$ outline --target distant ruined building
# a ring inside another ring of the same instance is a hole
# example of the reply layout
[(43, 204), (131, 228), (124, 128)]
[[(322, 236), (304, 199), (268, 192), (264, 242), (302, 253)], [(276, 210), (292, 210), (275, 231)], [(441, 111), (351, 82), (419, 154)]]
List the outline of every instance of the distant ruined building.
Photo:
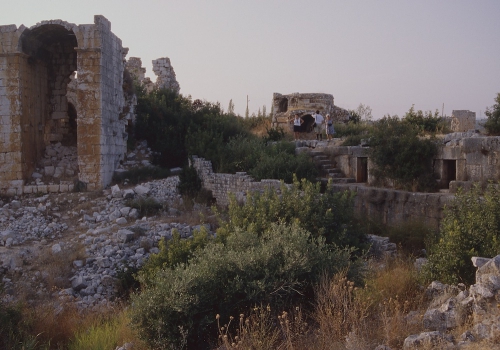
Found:
[(153, 71), (158, 78), (154, 84), (149, 77), (145, 77), (146, 69), (142, 65), (141, 59), (137, 57), (130, 57), (126, 63), (126, 67), (134, 79), (145, 87), (147, 91), (151, 91), (157, 88), (159, 89), (164, 88), (173, 90), (179, 93), (180, 86), (176, 79), (176, 75), (168, 57), (160, 58), (152, 61), (153, 67)]
[[(132, 122), (135, 97), (130, 79), (126, 72), (126, 67), (133, 71), (133, 66), (128, 65), (124, 59), (129, 50), (123, 47), (120, 39), (111, 32), (111, 23), (103, 16), (95, 15), (93, 24), (78, 25), (59, 20), (42, 21), (31, 27), (8, 25), (0, 26), (0, 194), (17, 195), (24, 193), (64, 192), (72, 189), (75, 181), (90, 190), (102, 188), (108, 185), (117, 166), (124, 158), (127, 145), (127, 127)], [(155, 86), (172, 88), (178, 91), (179, 87), (168, 58), (161, 58), (154, 61), (154, 70), (158, 77)]]
[(334, 122), (345, 122), (349, 120), (350, 115), (348, 111), (334, 105), (334, 98), (332, 94), (316, 93), (295, 93), (287, 95), (283, 95), (279, 93), (273, 93), (273, 105), (272, 128), (282, 127), (285, 131), (289, 129), (290, 123), (294, 118), (297, 113), (303, 121), (303, 131), (311, 131), (314, 122), (313, 117), (317, 109), (324, 117), (329, 113)]

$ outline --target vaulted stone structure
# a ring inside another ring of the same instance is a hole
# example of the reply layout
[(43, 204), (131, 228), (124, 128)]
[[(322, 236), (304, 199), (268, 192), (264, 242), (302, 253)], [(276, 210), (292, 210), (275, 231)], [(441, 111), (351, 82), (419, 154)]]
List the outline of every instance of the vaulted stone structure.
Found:
[(303, 121), (303, 131), (311, 131), (314, 121), (313, 116), (317, 110), (324, 116), (329, 113), (335, 122), (343, 122), (348, 121), (350, 115), (348, 111), (339, 107), (334, 105), (334, 98), (332, 94), (316, 93), (297, 93), (286, 95), (278, 93), (273, 93), (273, 105), (272, 126), (275, 128), (280, 127), (286, 130), (290, 130), (289, 125), (297, 113)]
[[(13, 25), (0, 25), (0, 193), (13, 194), (68, 190), (61, 184), (53, 184), (51, 188), (25, 186), (25, 180), (31, 177), (47, 146), (60, 142), (76, 145), (78, 164), (77, 174), (80, 181), (86, 183), (89, 190), (105, 187), (110, 182), (115, 168), (125, 153), (127, 136), (125, 132), (127, 109), (123, 89), (124, 59), (128, 50), (122, 47), (122, 41), (111, 32), (111, 24), (104, 16), (96, 15), (93, 24), (76, 25), (59, 20), (43, 21), (30, 28)], [(72, 90), (72, 98), (68, 99), (68, 91)], [(70, 83), (74, 77), (73, 88)]]

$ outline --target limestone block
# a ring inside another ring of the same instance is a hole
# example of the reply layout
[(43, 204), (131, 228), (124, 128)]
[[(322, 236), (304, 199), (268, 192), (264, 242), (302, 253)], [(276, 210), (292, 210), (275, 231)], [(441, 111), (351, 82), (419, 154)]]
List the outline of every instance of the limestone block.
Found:
[(37, 193), (41, 193), (45, 194), (48, 193), (48, 186), (46, 185), (40, 185), (36, 186), (37, 188)]
[(44, 174), (47, 176), (53, 176), (55, 171), (55, 170), (54, 166), (45, 166), (44, 169)]
[(59, 185), (48, 185), (48, 192), (53, 193), (58, 193), (60, 188)]

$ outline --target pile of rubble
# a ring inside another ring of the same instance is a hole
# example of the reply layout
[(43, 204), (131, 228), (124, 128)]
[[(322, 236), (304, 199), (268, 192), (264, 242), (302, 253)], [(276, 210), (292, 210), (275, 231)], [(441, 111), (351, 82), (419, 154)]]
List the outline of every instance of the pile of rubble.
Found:
[(32, 185), (57, 184), (61, 181), (69, 181), (71, 184), (77, 178), (78, 172), (77, 146), (64, 146), (60, 143), (51, 144), (46, 147), (44, 156), (39, 163), (38, 166), (32, 175), (32, 181), (27, 185)]
[[(9, 276), (13, 274), (27, 274), (26, 266), (34, 262), (42, 246), (50, 249), (50, 254), (56, 256), (66, 253), (72, 246), (79, 245), (84, 247), (85, 257), (72, 262), (73, 271), (70, 280), (71, 287), (54, 292), (46, 289), (42, 279), (47, 276), (42, 267), (31, 266), (29, 269), (39, 294), (50, 293), (62, 300), (75, 302), (80, 308), (90, 308), (110, 305), (117, 294), (117, 276), (123, 270), (140, 268), (150, 254), (158, 252), (158, 242), (163, 238), (170, 239), (175, 229), (184, 238), (190, 237), (194, 230), (201, 230), (201, 225), (193, 226), (182, 223), (167, 222), (158, 218), (139, 217), (139, 210), (126, 205), (140, 197), (150, 198), (168, 207), (183, 200), (177, 192), (178, 176), (168, 178), (147, 182), (132, 188), (122, 189), (117, 185), (104, 192), (104, 196), (97, 198), (90, 198), (88, 194), (70, 194), (79, 196), (78, 199), (61, 199), (57, 195), (26, 198), (10, 201), (0, 211), (0, 267), (3, 271), (3, 283), (5, 290), (14, 292), (13, 280)], [(177, 214), (175, 209), (167, 210), (167, 216)], [(5, 300), (14, 300), (14, 295), (7, 295)], [(210, 226), (205, 224), (205, 229), (210, 233)], [(72, 219), (75, 224), (68, 224)]]

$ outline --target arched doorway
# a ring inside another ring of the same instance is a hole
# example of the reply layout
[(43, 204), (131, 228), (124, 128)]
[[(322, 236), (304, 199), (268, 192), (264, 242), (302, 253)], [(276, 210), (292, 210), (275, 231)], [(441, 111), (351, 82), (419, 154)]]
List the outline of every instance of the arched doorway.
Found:
[(314, 119), (311, 114), (305, 114), (307, 115), (303, 115), (301, 118), (304, 122), (302, 125), (303, 132), (307, 132), (309, 133), (313, 131)]
[(52, 144), (66, 142), (76, 144), (76, 125), (77, 111), (76, 106), (68, 102), (67, 94), (68, 90), (68, 84), (71, 80), (71, 76), (77, 69), (77, 53), (75, 49), (78, 45), (75, 34), (69, 25), (49, 23), (38, 25), (24, 31), (21, 36), (19, 45), (22, 52), (27, 55), (27, 68), (25, 80), (24, 90), (23, 111), (21, 118), (22, 138), (22, 151), (25, 165), (24, 176), (29, 178), (37, 165), (44, 157), (46, 148)]

